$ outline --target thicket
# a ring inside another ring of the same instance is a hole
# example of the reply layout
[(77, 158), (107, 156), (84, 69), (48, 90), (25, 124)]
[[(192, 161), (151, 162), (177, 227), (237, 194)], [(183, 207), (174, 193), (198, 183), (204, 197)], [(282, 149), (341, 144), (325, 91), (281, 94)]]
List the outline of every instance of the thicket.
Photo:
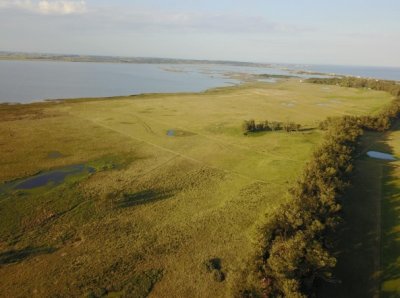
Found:
[[(354, 158), (358, 141), (364, 129), (368, 129), (382, 131), (388, 129), (395, 119), (400, 117), (400, 106), (398, 98), (391, 105), (377, 116), (367, 118), (363, 117), (345, 116), (341, 118), (330, 118), (321, 123), (320, 127), (327, 130), (323, 144), (315, 151), (311, 160), (306, 166), (301, 176), (290, 191), (292, 199), (277, 210), (263, 231), (262, 254), (260, 258), (259, 268), (262, 274), (263, 294), (267, 297), (312, 297), (317, 279), (329, 280), (332, 278), (332, 270), (336, 264), (336, 259), (333, 255), (332, 236), (335, 229), (341, 221), (341, 199), (346, 188), (349, 184), (354, 164)], [(348, 84), (348, 78), (344, 78), (345, 82), (335, 79), (329, 79), (328, 83)], [(359, 78), (351, 81), (357, 83)]]
[(245, 120), (242, 125), (242, 130), (245, 135), (249, 133), (250, 132), (273, 131), (283, 130), (287, 132), (295, 131), (299, 131), (301, 129), (301, 125), (293, 122), (285, 122), (269, 121), (267, 120), (256, 123), (254, 120)]

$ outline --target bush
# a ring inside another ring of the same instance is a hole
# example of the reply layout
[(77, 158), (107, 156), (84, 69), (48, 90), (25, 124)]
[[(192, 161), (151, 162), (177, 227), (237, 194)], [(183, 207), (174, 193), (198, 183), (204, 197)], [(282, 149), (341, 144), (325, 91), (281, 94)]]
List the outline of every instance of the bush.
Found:
[(223, 282), (225, 279), (225, 275), (222, 271), (218, 270), (213, 270), (213, 279), (218, 282)]
[(225, 279), (225, 275), (222, 271), (221, 259), (217, 258), (213, 258), (204, 262), (204, 265), (207, 272), (212, 273), (212, 276), (215, 281), (219, 282), (223, 282)]
[(208, 272), (212, 272), (214, 270), (221, 270), (221, 260), (218, 258), (213, 258), (208, 260), (203, 264)]

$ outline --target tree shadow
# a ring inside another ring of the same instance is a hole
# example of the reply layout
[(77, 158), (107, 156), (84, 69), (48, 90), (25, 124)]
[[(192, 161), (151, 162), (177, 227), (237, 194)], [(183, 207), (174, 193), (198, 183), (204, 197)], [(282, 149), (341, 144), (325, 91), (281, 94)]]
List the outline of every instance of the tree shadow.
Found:
[(204, 263), (204, 264), (207, 271), (210, 272), (213, 270), (221, 270), (222, 266), (221, 263), (221, 259), (219, 258), (212, 258), (208, 260)]
[(299, 129), (299, 132), (308, 132), (317, 130), (317, 128), (315, 127), (309, 127), (307, 128), (308, 127)]
[(384, 168), (383, 198), (382, 202), (381, 241), (381, 270), (380, 274), (381, 282), (382, 297), (400, 297), (400, 163), (393, 164), (393, 163)]
[[(321, 282), (318, 292), (318, 297), (380, 297), (382, 278), (397, 278), (400, 272), (399, 267), (391, 265), (387, 266), (386, 262), (394, 265), (399, 254), (399, 248), (400, 230), (390, 236), (393, 231), (386, 223), (388, 217), (392, 219), (391, 224), (399, 224), (398, 219), (400, 212), (399, 188), (392, 185), (388, 187), (388, 183), (395, 167), (393, 162), (369, 158), (364, 153), (356, 159), (354, 175), (352, 179), (352, 185), (346, 192), (341, 200), (342, 208), (342, 215), (344, 222), (337, 233), (335, 248), (337, 252), (337, 265), (334, 271), (335, 278), (339, 279), (339, 283), (332, 284)], [(388, 143), (387, 134), (368, 132), (362, 137), (361, 146), (364, 151), (375, 150), (392, 154), (393, 150)], [(397, 206), (394, 206), (390, 194), (397, 194)], [(393, 261), (388, 259), (387, 255), (393, 255)], [(394, 238), (397, 238), (397, 244), (395, 244)], [(388, 250), (393, 252), (388, 254)]]
[(56, 249), (52, 247), (38, 247), (34, 248), (30, 247), (27, 247), (27, 248), (19, 250), (12, 250), (1, 253), (0, 254), (0, 265), (15, 263), (22, 261), (28, 258), (29, 257), (44, 254), (48, 254), (52, 253), (56, 251)]
[(145, 191), (141, 191), (131, 194), (133, 193), (124, 193), (120, 198), (115, 201), (116, 206), (119, 208), (126, 208), (135, 206), (149, 203), (154, 202), (161, 200), (167, 199), (173, 196), (173, 193), (168, 191), (164, 192), (156, 190), (143, 190)]

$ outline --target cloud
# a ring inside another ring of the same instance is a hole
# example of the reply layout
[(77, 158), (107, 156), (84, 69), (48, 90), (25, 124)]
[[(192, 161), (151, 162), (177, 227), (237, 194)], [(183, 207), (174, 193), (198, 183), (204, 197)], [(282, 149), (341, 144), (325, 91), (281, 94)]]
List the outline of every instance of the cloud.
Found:
[(39, 1), (38, 6), (39, 11), (46, 14), (71, 14), (82, 13), (86, 11), (86, 5), (85, 1), (53, 1), (41, 0), (43, 1)]
[(124, 31), (169, 32), (178, 32), (222, 33), (237, 34), (258, 33), (297, 34), (310, 31), (310, 28), (293, 24), (284, 23), (273, 21), (263, 16), (251, 15), (244, 15), (239, 13), (219, 12), (221, 13), (205, 12), (195, 12), (175, 10), (149, 10), (135, 9), (131, 6), (123, 7), (108, 3), (104, 5), (97, 4), (88, 9), (85, 0), (0, 0), (0, 9), (4, 8), (27, 11), (37, 15), (69, 15), (86, 13), (89, 16), (86, 20), (88, 26), (99, 27), (112, 30), (113, 28), (119, 31)]
[(245, 15), (230, 13), (216, 13), (159, 11), (142, 11), (124, 10), (126, 11), (108, 9), (104, 10), (97, 10), (96, 14), (99, 19), (107, 20), (107, 26), (114, 24), (124, 25), (127, 28), (141, 30), (145, 29), (152, 30), (156, 32), (170, 30), (198, 32), (241, 33), (270, 33), (295, 34), (313, 31), (313, 28), (291, 24), (277, 22), (270, 20), (263, 16)]
[(46, 14), (56, 14), (60, 15), (77, 14), (83, 13), (87, 10), (86, 6), (86, 2), (82, 0), (41, 0), (37, 1), (27, 0), (0, 0), (0, 8), (19, 9), (37, 13)]

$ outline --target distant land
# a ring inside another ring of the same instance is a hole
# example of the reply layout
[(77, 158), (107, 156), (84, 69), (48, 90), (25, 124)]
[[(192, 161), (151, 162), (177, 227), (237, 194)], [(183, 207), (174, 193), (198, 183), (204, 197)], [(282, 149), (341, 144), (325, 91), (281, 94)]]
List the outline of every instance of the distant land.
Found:
[(0, 60), (29, 60), (52, 61), (79, 62), (115, 63), (154, 64), (209, 64), (216, 65), (214, 64), (226, 65), (250, 67), (277, 67), (277, 64), (258, 63), (250, 62), (215, 60), (178, 59), (167, 58), (147, 57), (135, 57), (113, 56), (82, 55), (70, 54), (35, 53), (1, 51), (0, 52)]
[(400, 81), (400, 67), (394, 67), (365, 66), (337, 65), (324, 65), (302, 64), (274, 63), (248, 62), (242, 61), (220, 60), (184, 59), (151, 57), (137, 57), (115, 56), (89, 55), (67, 54), (42, 53), (26, 52), (0, 51), (0, 60), (39, 61), (83, 62), (102, 63), (135, 64), (164, 64), (187, 65), (193, 64), (200, 65), (217, 65), (241, 67), (253, 67), (277, 69), (288, 72), (296, 76), (302, 75), (311, 76), (349, 76)]

